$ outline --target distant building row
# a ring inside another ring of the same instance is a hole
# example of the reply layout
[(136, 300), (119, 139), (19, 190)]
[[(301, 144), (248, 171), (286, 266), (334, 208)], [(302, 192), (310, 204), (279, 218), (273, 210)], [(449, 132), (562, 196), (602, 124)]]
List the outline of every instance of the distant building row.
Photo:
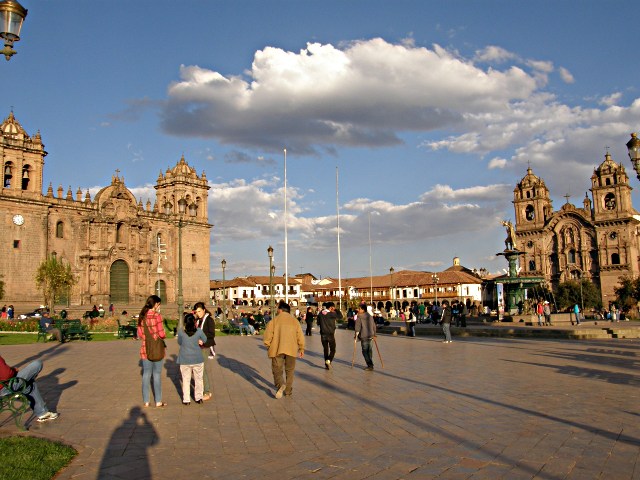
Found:
[[(289, 289), (287, 297), (292, 306), (303, 306), (328, 302), (361, 302), (373, 303), (379, 309), (388, 307), (395, 303), (405, 305), (415, 301), (419, 303), (447, 299), (457, 299), (479, 303), (483, 302), (482, 279), (472, 271), (460, 265), (459, 259), (455, 257), (453, 266), (441, 272), (423, 272), (406, 270), (379, 276), (342, 279), (342, 281), (332, 278), (317, 279), (311, 274), (298, 275), (289, 279)], [(221, 306), (225, 297), (228, 304), (258, 307), (270, 305), (270, 276), (248, 276), (234, 278), (224, 283), (216, 280), (210, 282), (210, 298), (214, 305)], [(281, 277), (273, 277), (274, 302), (285, 299), (285, 279)]]

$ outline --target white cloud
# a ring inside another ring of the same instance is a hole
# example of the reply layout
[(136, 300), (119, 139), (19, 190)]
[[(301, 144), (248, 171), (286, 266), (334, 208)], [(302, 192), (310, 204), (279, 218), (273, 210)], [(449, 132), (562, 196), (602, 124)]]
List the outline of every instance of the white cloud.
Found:
[(502, 169), (506, 167), (507, 165), (507, 160), (503, 158), (496, 157), (496, 158), (491, 159), (488, 165), (489, 170), (490, 169)]
[(599, 103), (602, 105), (609, 106), (617, 105), (621, 99), (622, 97), (622, 93), (620, 92), (616, 92), (604, 97), (600, 99)]
[(501, 47), (491, 45), (493, 46), (488, 46), (481, 50), (476, 51), (475, 55), (474, 60), (479, 62), (498, 63), (502, 63), (510, 60), (514, 60), (518, 58), (517, 54), (512, 53)]
[(563, 67), (559, 67), (558, 71), (563, 82), (567, 84), (571, 84), (575, 83), (575, 80), (573, 76), (568, 69), (567, 69)]
[(484, 70), (437, 45), (430, 49), (406, 44), (390, 44), (380, 38), (352, 43), (341, 49), (328, 44), (311, 43), (297, 54), (269, 46), (255, 53), (251, 70), (244, 77), (228, 76), (196, 66), (183, 66), (180, 72), (181, 80), (169, 86), (168, 99), (162, 113), (164, 130), (172, 134), (214, 138), (223, 143), (277, 152), (285, 145), (298, 153), (314, 153), (319, 146), (370, 146), (393, 145), (401, 142), (398, 133), (405, 131), (427, 131), (459, 124), (468, 113), (482, 114), (507, 111), (511, 102), (528, 98), (537, 88), (536, 79), (515, 65), (500, 71), (493, 69)]

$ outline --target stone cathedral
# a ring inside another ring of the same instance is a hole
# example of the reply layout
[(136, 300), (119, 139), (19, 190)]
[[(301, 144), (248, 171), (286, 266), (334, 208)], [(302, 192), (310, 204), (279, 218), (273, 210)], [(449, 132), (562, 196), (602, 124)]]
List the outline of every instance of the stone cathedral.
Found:
[(164, 302), (175, 303), (178, 295), (179, 247), (181, 238), (183, 291), (185, 302), (206, 301), (209, 296), (210, 252), (210, 231), (212, 226), (208, 222), (207, 200), (209, 187), (205, 173), (200, 176), (182, 157), (174, 167), (160, 173), (155, 184), (156, 196), (154, 205), (136, 199), (117, 170), (109, 185), (101, 189), (94, 198), (78, 189), (74, 194), (70, 187), (65, 191), (61, 185), (54, 191), (51, 184), (43, 195), (43, 172), (46, 153), (40, 133), (29, 136), (11, 112), (1, 125), (2, 177), (0, 187), (0, 274), (5, 283), (4, 303), (42, 303), (43, 297), (34, 280), (39, 264), (50, 255), (70, 264), (77, 282), (60, 303), (67, 305), (88, 305), (100, 304), (141, 305), (153, 293), (160, 295)]
[(514, 190), (514, 203), (517, 237), (517, 249), (523, 253), (520, 257), (521, 275), (543, 276), (547, 284), (554, 287), (569, 279), (588, 278), (601, 288), (603, 306), (608, 306), (615, 298), (614, 288), (622, 276), (636, 277), (640, 274), (639, 239), (640, 216), (632, 205), (629, 179), (623, 166), (614, 162), (608, 152), (604, 160), (594, 171), (591, 177), (591, 199), (587, 193), (580, 207), (575, 206), (567, 201), (558, 211), (554, 211), (545, 182), (534, 174), (530, 168)]

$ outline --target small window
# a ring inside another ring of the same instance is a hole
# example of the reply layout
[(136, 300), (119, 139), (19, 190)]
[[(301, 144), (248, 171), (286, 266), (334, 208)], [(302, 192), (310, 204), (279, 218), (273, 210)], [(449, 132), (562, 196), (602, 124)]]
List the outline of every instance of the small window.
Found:
[(573, 264), (577, 263), (576, 262), (576, 251), (574, 250), (570, 250), (568, 253), (568, 263)]
[(64, 225), (62, 221), (58, 221), (56, 224), (56, 237), (59, 238), (64, 238)]
[(620, 257), (618, 253), (613, 253), (611, 256), (611, 264), (615, 265), (619, 265), (620, 263)]
[(20, 247), (20, 242), (22, 241), (18, 240), (14, 240), (13, 243), (13, 248), (15, 249), (19, 249)]
[(535, 271), (536, 269), (536, 264), (534, 260), (530, 260), (529, 263), (529, 271)]
[(195, 253), (191, 255), (192, 263), (196, 263), (196, 255)]
[(116, 243), (120, 243), (123, 242), (123, 233), (124, 235), (123, 223), (118, 223), (116, 229)]
[(525, 210), (525, 217), (527, 221), (533, 221), (535, 218), (535, 210), (533, 206), (534, 205), (527, 205), (526, 209)]

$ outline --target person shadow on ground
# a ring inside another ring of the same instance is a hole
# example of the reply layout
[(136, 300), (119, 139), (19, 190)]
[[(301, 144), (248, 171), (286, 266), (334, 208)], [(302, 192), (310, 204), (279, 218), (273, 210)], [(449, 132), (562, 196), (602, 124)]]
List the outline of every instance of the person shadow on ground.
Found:
[(258, 389), (261, 390), (271, 397), (272, 394), (272, 383), (267, 381), (258, 373), (256, 369), (247, 364), (236, 359), (224, 356), (225, 355), (218, 354), (217, 356), (220, 366), (229, 370), (234, 373), (239, 375), (244, 378), (252, 384)]
[[(44, 376), (36, 378), (37, 384), (49, 411), (58, 412), (58, 405), (63, 392), (68, 389), (74, 386), (79, 382), (75, 379), (65, 383), (60, 383), (59, 377), (65, 372), (66, 368), (58, 368)], [(27, 423), (27, 427), (32, 423), (35, 418), (35, 415), (32, 411), (32, 415)]]
[(98, 474), (98, 480), (103, 480), (119, 478), (126, 466), (127, 478), (134, 478), (138, 480), (152, 479), (148, 450), (158, 443), (158, 437), (155, 429), (139, 406), (131, 407), (129, 415), (113, 433), (110, 438), (103, 456)]

